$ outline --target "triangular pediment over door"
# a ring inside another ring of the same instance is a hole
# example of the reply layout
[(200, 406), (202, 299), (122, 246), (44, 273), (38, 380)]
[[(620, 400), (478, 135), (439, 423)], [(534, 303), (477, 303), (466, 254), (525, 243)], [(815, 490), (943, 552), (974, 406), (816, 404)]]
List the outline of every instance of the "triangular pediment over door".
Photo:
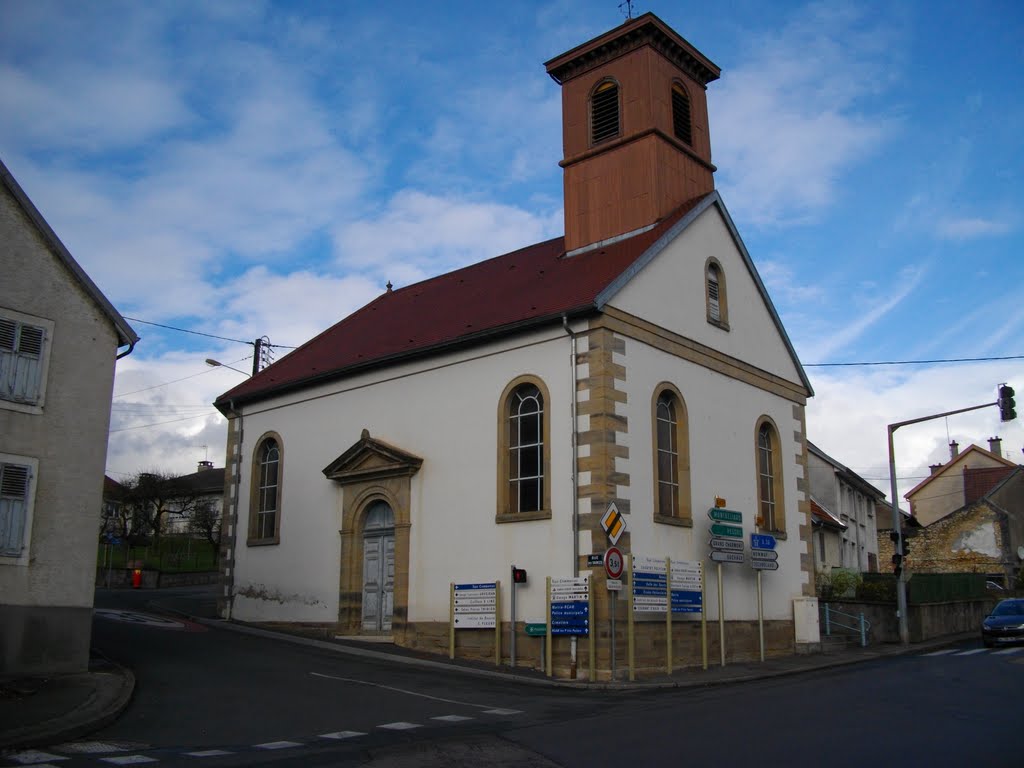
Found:
[(409, 477), (417, 473), (423, 462), (422, 458), (372, 437), (364, 428), (360, 439), (325, 468), (323, 472), (326, 477), (345, 486), (355, 483), (397, 477)]

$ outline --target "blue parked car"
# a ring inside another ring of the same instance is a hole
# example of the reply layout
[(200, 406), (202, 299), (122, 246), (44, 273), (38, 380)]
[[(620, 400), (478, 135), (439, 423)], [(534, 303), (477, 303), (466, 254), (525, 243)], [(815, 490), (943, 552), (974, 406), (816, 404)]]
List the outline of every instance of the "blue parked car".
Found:
[(996, 644), (1019, 642), (1024, 642), (1024, 599), (1018, 598), (1000, 600), (989, 616), (985, 618), (982, 624), (982, 639), (985, 646), (990, 647)]

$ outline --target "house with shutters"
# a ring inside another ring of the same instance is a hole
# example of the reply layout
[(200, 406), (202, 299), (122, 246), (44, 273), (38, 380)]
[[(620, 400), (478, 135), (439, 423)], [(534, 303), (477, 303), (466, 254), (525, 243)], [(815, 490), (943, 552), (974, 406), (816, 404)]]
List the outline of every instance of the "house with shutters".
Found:
[[(229, 422), (222, 558), (224, 615), (239, 621), (315, 623), (343, 635), (376, 636), (413, 649), (448, 651), (452, 584), (500, 582), (500, 631), (456, 631), (457, 653), (494, 659), (497, 639), (516, 631), (522, 657), (538, 655), (540, 639), (523, 636), (523, 623), (546, 621), (546, 577), (591, 577), (596, 678), (611, 677), (609, 621), (615, 610), (621, 655), (630, 600), (613, 598), (598, 562), (611, 542), (600, 521), (614, 504), (626, 524), (616, 546), (627, 555), (709, 564), (710, 510), (718, 499), (742, 516), (742, 536), (769, 532), (777, 542), (778, 570), (756, 572), (748, 559), (705, 570), (706, 617), (719, 620), (716, 590), (721, 587), (727, 658), (756, 658), (761, 617), (769, 656), (795, 650), (794, 600), (814, 596), (804, 408), (813, 390), (762, 281), (716, 186), (705, 90), (720, 74), (716, 65), (657, 17), (647, 13), (548, 61), (545, 67), (562, 91), (565, 234), (416, 284), (393, 288), (216, 400)], [(637, 668), (661, 668), (665, 663), (665, 613), (636, 618)], [(587, 644), (561, 635), (553, 641), (555, 675), (588, 674)], [(672, 653), (679, 666), (700, 663), (700, 622), (680, 615)], [(507, 593), (512, 565), (527, 570), (527, 583), (518, 586), (514, 627)]]
[(4, 164), (0, 163), (0, 348), (0, 675), (22, 676), (84, 671), (88, 666), (97, 547), (104, 488), (104, 472), (115, 360), (129, 353), (139, 338), (69, 253)]
[(877, 572), (879, 568), (876, 504), (885, 498), (885, 493), (873, 486), (852, 470), (830, 456), (812, 442), (808, 442), (808, 481), (812, 505), (812, 517), (815, 533), (814, 550), (818, 570), (840, 567), (860, 572)]

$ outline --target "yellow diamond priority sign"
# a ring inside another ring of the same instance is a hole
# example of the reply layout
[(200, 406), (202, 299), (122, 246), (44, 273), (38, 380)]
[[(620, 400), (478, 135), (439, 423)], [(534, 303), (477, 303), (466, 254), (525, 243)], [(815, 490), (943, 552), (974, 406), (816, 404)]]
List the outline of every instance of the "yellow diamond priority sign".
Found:
[(601, 525), (613, 545), (618, 543), (620, 537), (626, 530), (626, 526), (625, 519), (613, 502), (609, 504), (608, 509), (601, 520)]

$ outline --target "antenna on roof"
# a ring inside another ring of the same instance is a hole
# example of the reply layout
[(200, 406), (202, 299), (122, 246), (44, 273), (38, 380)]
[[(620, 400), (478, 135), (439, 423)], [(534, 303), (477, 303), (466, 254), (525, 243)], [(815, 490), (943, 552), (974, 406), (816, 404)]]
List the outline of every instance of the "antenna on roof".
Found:
[(618, 5), (618, 7), (621, 12), (625, 8), (624, 12), (627, 19), (633, 19), (633, 0), (625, 0)]

